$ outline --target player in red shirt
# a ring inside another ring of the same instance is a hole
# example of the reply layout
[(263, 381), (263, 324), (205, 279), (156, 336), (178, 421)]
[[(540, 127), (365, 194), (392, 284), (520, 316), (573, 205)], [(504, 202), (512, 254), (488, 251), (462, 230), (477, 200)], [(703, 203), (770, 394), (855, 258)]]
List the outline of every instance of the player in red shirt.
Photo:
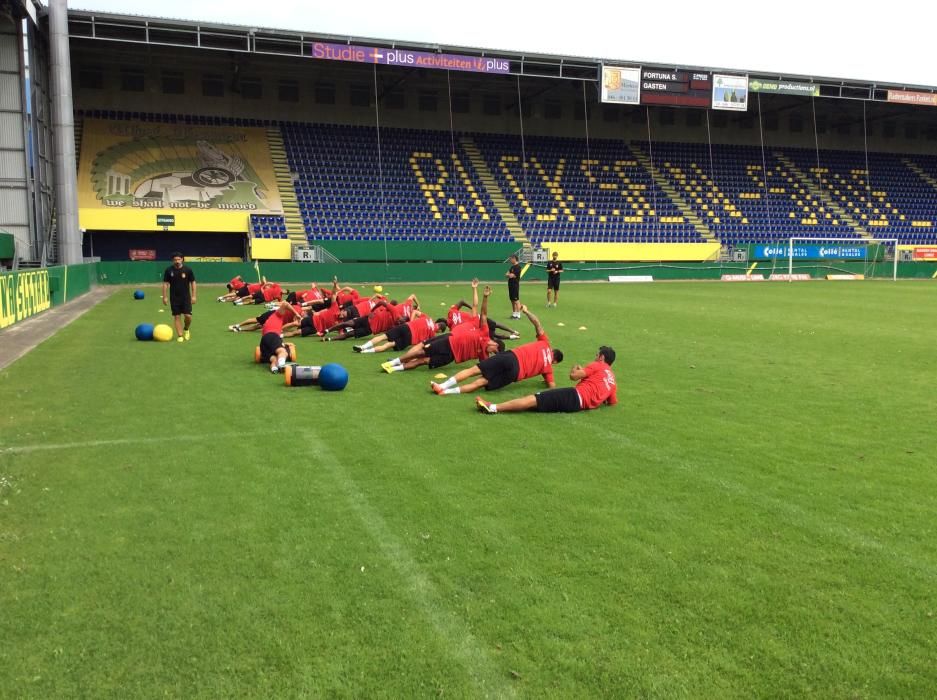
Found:
[(237, 297), (236, 292), (240, 289), (247, 285), (246, 283), (239, 274), (231, 280), (227, 285), (228, 293), (220, 296), (217, 299), (218, 302), (234, 301)]
[(314, 281), (309, 289), (290, 292), (287, 296), (286, 300), (291, 303), (296, 304), (301, 304), (315, 310), (320, 310), (328, 306), (329, 298), (332, 294), (331, 290), (319, 288)]
[(574, 412), (593, 409), (603, 405), (614, 406), (617, 402), (617, 388), (614, 374), (610, 368), (615, 359), (615, 352), (610, 346), (601, 346), (594, 361), (585, 367), (577, 364), (570, 369), (570, 379), (580, 382), (574, 387), (549, 389), (499, 404), (490, 403), (480, 396), (476, 398), (476, 404), (479, 411), (490, 414), (534, 410), (541, 412)]
[[(260, 288), (255, 291), (248, 289), (248, 293), (234, 302), (237, 305), (263, 304), (274, 300), (279, 301), (283, 298), (284, 291), (278, 283), (268, 283), (265, 279)], [(249, 288), (255, 285), (248, 285)]]
[[(251, 332), (260, 330), (272, 314), (276, 313), (280, 309), (266, 310), (258, 316), (249, 318), (241, 322), (228, 326), (228, 330), (238, 333), (241, 332)], [(304, 316), (303, 308), (298, 304), (293, 304), (292, 306), (298, 319)], [(290, 302), (282, 302), (282, 304), (287, 304)]]
[[(477, 293), (478, 279), (472, 279), (473, 303), (470, 307), (466, 301), (461, 300), (449, 308), (447, 315), (447, 322), (451, 331), (456, 333), (469, 327), (479, 327), (479, 316), (475, 314), (478, 307), (478, 297)], [(516, 339), (520, 337), (517, 331), (496, 322), (488, 317), (487, 322), (489, 337), (503, 340)], [(499, 330), (504, 332), (499, 335)]]
[(289, 354), (283, 344), (283, 332), (285, 328), (298, 325), (301, 312), (284, 300), (277, 309), (273, 311), (263, 324), (262, 329), (262, 335), (259, 346), (261, 358), (267, 359), (269, 363), (271, 372), (276, 373), (284, 367)]
[[(431, 389), (439, 395), (470, 393), (484, 387), (492, 390), (541, 374), (549, 389), (555, 386), (552, 365), (561, 362), (563, 358), (562, 351), (551, 348), (549, 339), (537, 317), (529, 311), (525, 305), (521, 305), (521, 312), (527, 316), (535, 328), (536, 340), (483, 360), (475, 366), (461, 371), (441, 383), (431, 382)], [(471, 382), (460, 387), (458, 383), (473, 378)]]
[(426, 364), (432, 369), (454, 362), (459, 363), (472, 359), (486, 359), (490, 354), (504, 350), (503, 341), (493, 339), (488, 336), (487, 315), (488, 299), (491, 292), (490, 287), (486, 287), (481, 308), (481, 325), (477, 328), (470, 328), (463, 332), (446, 334), (433, 337), (420, 344), (413, 345), (402, 355), (381, 365), (386, 372), (390, 373), (412, 369)]
[(357, 317), (340, 321), (326, 330), (323, 341), (332, 340), (327, 336), (334, 331), (339, 331), (336, 340), (345, 340), (352, 337), (358, 338), (388, 332), (396, 323), (394, 313), (394, 307), (384, 299), (374, 301), (364, 300), (355, 305), (360, 313), (361, 306), (370, 303), (374, 304), (373, 309), (369, 312)]
[(261, 289), (266, 282), (264, 277), (261, 282), (256, 284), (243, 283), (242, 286), (235, 288), (229, 293), (218, 298), (218, 301), (231, 301), (238, 305), (239, 300), (249, 297)]
[(385, 333), (380, 334), (363, 344), (354, 346), (353, 351), (363, 353), (379, 353), (391, 349), (401, 351), (412, 346), (422, 344), (446, 329), (447, 323), (445, 319), (439, 319), (434, 322), (431, 317), (414, 310), (414, 318), (407, 323), (396, 325)]

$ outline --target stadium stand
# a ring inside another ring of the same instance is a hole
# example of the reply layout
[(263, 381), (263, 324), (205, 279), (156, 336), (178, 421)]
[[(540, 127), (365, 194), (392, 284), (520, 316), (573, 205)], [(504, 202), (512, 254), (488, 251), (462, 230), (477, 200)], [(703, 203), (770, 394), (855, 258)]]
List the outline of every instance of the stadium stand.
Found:
[[(861, 238), (897, 238), (901, 243), (937, 245), (937, 156), (789, 148), (634, 141), (470, 133), (391, 128), (368, 127), (90, 109), (75, 116), (178, 124), (254, 126), (280, 130), (307, 240), (356, 240), (502, 242), (647, 242), (692, 243), (715, 241), (728, 245), (781, 241), (793, 236)], [(288, 238), (287, 223), (282, 215), (251, 215), (250, 234), (262, 238)]]
[(281, 126), (291, 169), (296, 173), (295, 190), (309, 240), (354, 239), (424, 240), (486, 242), (511, 241), (511, 236), (471, 164), (448, 133), (403, 129), (383, 129), (378, 140), (376, 129), (367, 127), (291, 124)]

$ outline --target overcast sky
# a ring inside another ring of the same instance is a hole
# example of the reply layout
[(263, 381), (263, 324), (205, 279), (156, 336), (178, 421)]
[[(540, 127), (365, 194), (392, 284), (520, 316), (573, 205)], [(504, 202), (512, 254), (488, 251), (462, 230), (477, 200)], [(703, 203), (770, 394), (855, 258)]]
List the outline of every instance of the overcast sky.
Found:
[(309, 0), (198, 2), (191, 0), (68, 0), (69, 7), (319, 33), (617, 60), (635, 65), (650, 64), (711, 67), (784, 74), (886, 82), (912, 86), (937, 86), (937, 61), (933, 56), (934, 14), (928, 3), (894, 0), (884, 3), (847, 3), (799, 0), (768, 2), (730, 0), (617, 3), (593, 2), (555, 3), (544, 1), (448, 2), (444, 0), (353, 0), (344, 2)]

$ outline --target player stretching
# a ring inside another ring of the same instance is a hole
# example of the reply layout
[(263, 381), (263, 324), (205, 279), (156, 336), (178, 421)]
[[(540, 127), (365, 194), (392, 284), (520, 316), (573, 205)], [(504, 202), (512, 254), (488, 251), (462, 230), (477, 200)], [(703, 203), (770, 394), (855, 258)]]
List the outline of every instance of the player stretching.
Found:
[(577, 387), (558, 388), (550, 389), (497, 404), (489, 402), (480, 396), (476, 397), (476, 405), (479, 411), (489, 414), (535, 410), (539, 412), (575, 412), (594, 409), (604, 405), (612, 406), (617, 404), (617, 386), (611, 366), (615, 359), (615, 352), (610, 346), (601, 346), (594, 361), (585, 367), (577, 364), (570, 369), (570, 379), (578, 382)]
[[(552, 389), (555, 385), (552, 365), (562, 362), (563, 356), (562, 351), (551, 348), (549, 339), (537, 317), (522, 304), (521, 312), (525, 314), (534, 326), (537, 341), (521, 345), (511, 350), (494, 355), (482, 361), (473, 367), (461, 371), (441, 383), (431, 382), (431, 389), (439, 395), (470, 393), (482, 388), (499, 389), (511, 383), (542, 375), (548, 387)], [(459, 383), (469, 379), (474, 380), (460, 387)]]

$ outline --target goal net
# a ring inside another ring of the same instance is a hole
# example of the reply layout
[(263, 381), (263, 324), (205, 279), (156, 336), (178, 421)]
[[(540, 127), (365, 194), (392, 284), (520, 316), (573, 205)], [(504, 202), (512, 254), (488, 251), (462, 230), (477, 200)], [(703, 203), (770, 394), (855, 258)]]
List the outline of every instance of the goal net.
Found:
[(835, 238), (827, 237), (790, 237), (786, 243), (776, 248), (784, 248), (777, 257), (784, 260), (785, 272), (795, 280), (801, 275), (808, 275), (812, 278), (826, 278), (897, 279), (898, 239)]

